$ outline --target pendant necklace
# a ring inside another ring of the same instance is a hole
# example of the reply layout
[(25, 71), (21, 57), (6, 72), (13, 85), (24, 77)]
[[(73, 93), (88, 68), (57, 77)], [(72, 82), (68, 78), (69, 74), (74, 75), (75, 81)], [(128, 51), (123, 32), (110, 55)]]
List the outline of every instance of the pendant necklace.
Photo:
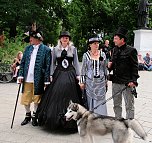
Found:
[(98, 56), (98, 51), (95, 55), (91, 50), (92, 55), (94, 56)]

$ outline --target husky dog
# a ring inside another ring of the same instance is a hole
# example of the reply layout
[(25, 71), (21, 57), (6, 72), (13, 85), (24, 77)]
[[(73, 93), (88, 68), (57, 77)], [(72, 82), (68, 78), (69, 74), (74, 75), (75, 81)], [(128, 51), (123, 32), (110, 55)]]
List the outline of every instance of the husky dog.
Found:
[(89, 111), (82, 106), (76, 103), (73, 103), (71, 100), (70, 103), (67, 109), (67, 113), (65, 115), (67, 121), (71, 120), (72, 119), (77, 121), (78, 131), (81, 138), (81, 142), (86, 143), (84, 142), (90, 143), (88, 142), (93, 143), (93, 135), (104, 135), (108, 133), (110, 133), (112, 134), (112, 138), (114, 143), (132, 143), (131, 136), (131, 129), (139, 136), (144, 140), (145, 140), (147, 135), (140, 124), (139, 124), (137, 120), (133, 119), (117, 119), (114, 117), (113, 117), (98, 115)]

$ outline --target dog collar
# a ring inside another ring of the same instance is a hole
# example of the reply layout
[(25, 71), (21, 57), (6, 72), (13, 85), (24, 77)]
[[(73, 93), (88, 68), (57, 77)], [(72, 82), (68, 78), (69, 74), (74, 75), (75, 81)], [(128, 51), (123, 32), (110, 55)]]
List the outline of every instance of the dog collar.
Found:
[(82, 118), (83, 116), (87, 111), (87, 109), (83, 114), (79, 114), (79, 112), (76, 118), (76, 120), (78, 120)]

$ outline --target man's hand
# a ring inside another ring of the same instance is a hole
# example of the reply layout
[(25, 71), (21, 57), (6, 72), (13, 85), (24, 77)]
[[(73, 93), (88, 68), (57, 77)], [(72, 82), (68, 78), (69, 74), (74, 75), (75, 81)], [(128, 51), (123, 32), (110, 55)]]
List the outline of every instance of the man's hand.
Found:
[(17, 80), (18, 85), (19, 84), (23, 83), (23, 77), (18, 77)]
[(130, 87), (135, 87), (137, 86), (133, 83), (135, 82), (129, 82), (128, 85)]
[(53, 77), (51, 75), (50, 77), (50, 82), (52, 82), (53, 81)]
[(44, 91), (46, 89), (49, 84), (44, 84)]

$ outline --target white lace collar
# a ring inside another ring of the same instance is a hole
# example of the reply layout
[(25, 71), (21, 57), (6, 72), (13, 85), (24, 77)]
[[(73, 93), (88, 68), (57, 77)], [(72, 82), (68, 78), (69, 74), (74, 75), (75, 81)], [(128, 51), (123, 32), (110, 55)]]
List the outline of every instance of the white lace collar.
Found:
[(68, 46), (64, 48), (62, 47), (61, 46), (61, 50), (65, 50), (68, 51)]

